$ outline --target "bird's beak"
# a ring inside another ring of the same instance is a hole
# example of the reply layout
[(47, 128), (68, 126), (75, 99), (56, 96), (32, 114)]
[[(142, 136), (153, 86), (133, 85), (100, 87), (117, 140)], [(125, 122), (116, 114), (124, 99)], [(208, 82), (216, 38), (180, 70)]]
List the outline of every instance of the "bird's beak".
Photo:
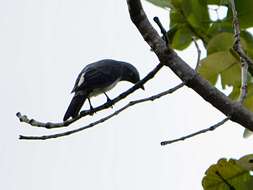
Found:
[(145, 90), (144, 86), (142, 85), (140, 88), (143, 90)]

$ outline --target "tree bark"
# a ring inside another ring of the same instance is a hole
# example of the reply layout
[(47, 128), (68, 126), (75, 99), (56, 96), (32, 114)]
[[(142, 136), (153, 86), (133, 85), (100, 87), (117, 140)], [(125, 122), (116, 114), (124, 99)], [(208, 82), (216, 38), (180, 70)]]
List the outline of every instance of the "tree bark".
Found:
[(204, 99), (227, 116), (229, 116), (231, 119), (233, 121), (252, 131), (253, 131), (253, 113), (244, 107), (241, 103), (232, 101), (225, 95), (220, 91), (211, 85), (208, 81), (203, 78), (185, 62), (169, 47), (167, 47), (165, 41), (161, 38), (157, 32), (150, 23), (142, 7), (140, 0), (127, 0), (128, 7), (131, 19), (133, 23), (134, 23), (144, 39), (149, 45), (157, 56), (161, 63), (169, 67), (186, 85), (192, 89), (197, 93)]

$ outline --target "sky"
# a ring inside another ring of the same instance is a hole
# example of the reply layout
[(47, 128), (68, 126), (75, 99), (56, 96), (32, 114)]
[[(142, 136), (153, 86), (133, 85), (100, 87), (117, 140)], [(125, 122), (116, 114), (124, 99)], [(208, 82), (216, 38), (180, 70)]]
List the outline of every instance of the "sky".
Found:
[[(172, 189), (183, 190), (188, 189), (201, 190), (201, 180), (206, 169), (223, 157), (228, 158), (239, 158), (244, 155), (252, 153), (253, 138), (242, 139), (243, 128), (231, 121), (216, 130), (185, 141), (161, 147), (160, 141), (177, 138), (210, 126), (223, 119), (224, 115), (219, 112), (192, 90), (185, 87), (172, 94), (155, 101), (141, 104), (130, 108), (119, 115), (104, 123), (87, 130), (68, 136), (56, 139), (44, 141), (22, 141), (18, 139), (18, 135), (39, 135), (52, 134), (80, 127), (107, 115), (120, 108), (130, 101), (140, 98), (144, 98), (166, 90), (180, 83), (179, 79), (167, 68), (163, 68), (156, 77), (145, 85), (145, 91), (139, 90), (114, 106), (113, 109), (109, 109), (84, 118), (67, 128), (54, 130), (38, 129), (19, 122), (15, 115), (17, 111), (37, 120), (57, 122), (62, 121), (63, 116), (72, 97), (71, 91), (77, 76), (84, 66), (100, 59), (109, 58), (131, 62), (139, 71), (142, 78), (158, 64), (158, 60), (130, 20), (125, 0), (87, 1), (74, 0), (70, 1), (64, 0), (0, 0), (0, 60), (2, 67), (0, 71), (1, 91), (0, 107), (1, 121), (0, 146), (0, 189), (17, 190), (67, 190), (72, 189), (79, 190), (83, 189), (100, 190), (135, 190), (140, 189), (151, 190), (155, 189), (160, 190)], [(143, 0), (143, 7), (151, 20), (155, 16), (159, 17), (164, 26), (168, 26), (169, 22), (168, 11), (155, 7)], [(196, 48), (192, 45), (185, 52), (178, 52), (183, 59), (193, 67), (196, 63)], [(107, 94), (112, 98), (131, 87), (131, 83), (123, 82)], [(97, 106), (107, 101), (102, 95), (92, 99), (93, 106)], [(84, 109), (89, 107), (86, 101)]]

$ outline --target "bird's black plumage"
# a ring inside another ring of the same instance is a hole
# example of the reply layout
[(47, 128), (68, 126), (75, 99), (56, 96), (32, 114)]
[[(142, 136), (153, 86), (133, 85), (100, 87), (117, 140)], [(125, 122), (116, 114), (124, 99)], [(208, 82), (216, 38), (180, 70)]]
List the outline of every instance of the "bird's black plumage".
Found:
[[(63, 119), (64, 121), (71, 117), (73, 118), (77, 116), (82, 106), (87, 98), (98, 95), (107, 91), (111, 89), (120, 81), (128, 81), (132, 83), (137, 83), (140, 79), (139, 74), (136, 68), (132, 65), (130, 63), (119, 61), (108, 59), (104, 59), (106, 60), (101, 60), (90, 64), (85, 67), (78, 76), (75, 83), (74, 87), (72, 91), (75, 93), (73, 98), (67, 110)], [(90, 106), (92, 108), (91, 103)]]

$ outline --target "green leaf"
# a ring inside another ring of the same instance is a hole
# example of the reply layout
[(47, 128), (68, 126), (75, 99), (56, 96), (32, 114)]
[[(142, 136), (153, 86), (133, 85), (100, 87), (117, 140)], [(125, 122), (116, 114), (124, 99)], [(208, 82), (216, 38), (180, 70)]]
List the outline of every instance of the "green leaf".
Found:
[(224, 32), (216, 35), (208, 42), (207, 49), (207, 54), (209, 55), (216, 52), (223, 51), (227, 51), (231, 48), (232, 48), (234, 40), (234, 35), (231, 33)]
[(170, 28), (170, 29), (166, 34), (168, 38), (170, 43), (172, 42), (175, 35), (178, 29), (178, 27), (179, 26), (175, 25), (174, 26)]
[(221, 79), (221, 84), (223, 89), (227, 88), (226, 87), (226, 86), (230, 86), (237, 87), (241, 85), (241, 69), (239, 61), (235, 59), (235, 58), (231, 56), (231, 59), (229, 58), (231, 61), (229, 67), (227, 64), (227, 68), (220, 73)]
[[(171, 1), (174, 7), (170, 12), (170, 28), (173, 29), (168, 35), (171, 40), (172, 46), (173, 47), (179, 50), (182, 50), (188, 47), (192, 40), (192, 36), (196, 36), (207, 41), (206, 31), (208, 30), (210, 21), (207, 7), (206, 0), (173, 0), (175, 1)], [(176, 39), (173, 38), (176, 37)]]
[(226, 32), (233, 33), (234, 31), (232, 25), (232, 23), (226, 22), (223, 20), (218, 20), (220, 21), (213, 22), (210, 27), (207, 33), (208, 35), (213, 36), (222, 32)]
[(145, 0), (153, 4), (162, 8), (171, 7), (172, 7), (172, 5), (170, 1), (171, 0)]
[(209, 28), (210, 19), (209, 16), (207, 4), (206, 0), (182, 0), (182, 10), (184, 13), (184, 15), (192, 27), (196, 28), (200, 28), (205, 31), (206, 30)]
[(242, 39), (244, 39), (246, 46), (244, 47), (246, 51), (246, 53), (247, 53), (249, 57), (253, 58), (253, 36), (250, 32), (246, 31), (241, 31), (241, 32), (240, 34)]
[(188, 47), (190, 44), (192, 40), (191, 33), (188, 28), (189, 27), (185, 27), (178, 29), (173, 37), (172, 42), (171, 44), (172, 48), (179, 50), (182, 50)]
[[(247, 95), (243, 103), (243, 105), (251, 111), (253, 111), (253, 84), (249, 79), (247, 86)], [(229, 94), (229, 98), (233, 100), (237, 100), (239, 98), (240, 94), (240, 85), (238, 85), (233, 87), (233, 91)]]
[(209, 167), (207, 171), (205, 172), (205, 176), (202, 181), (202, 185), (204, 189), (205, 190), (230, 190), (229, 185), (234, 187), (234, 189), (242, 190), (246, 190), (253, 189), (253, 185), (252, 180), (253, 182), (253, 176), (251, 176), (248, 170), (243, 168), (240, 164), (237, 164), (237, 161), (233, 159), (228, 160), (224, 159), (220, 159), (217, 163)]
[(228, 5), (229, 4), (229, 0), (207, 0), (207, 3), (211, 5), (219, 5), (217, 6), (224, 5)]
[(169, 1), (167, 0), (145, 0), (159, 7), (166, 8), (164, 7), (169, 7)]
[(170, 28), (175, 27), (173, 26), (178, 26), (176, 27), (180, 28), (180, 26), (187, 24), (187, 21), (181, 12), (176, 9), (172, 9), (170, 12)]
[(228, 51), (220, 51), (222, 52), (217, 52), (210, 55), (201, 61), (201, 64), (199, 69), (198, 72), (206, 79), (212, 84), (215, 85), (218, 75), (220, 75), (223, 88), (225, 88), (225, 85), (231, 85), (236, 86), (240, 85), (240, 65), (237, 59)]
[(253, 86), (252, 82), (248, 82), (247, 87), (247, 95), (243, 103), (243, 105), (251, 111), (253, 111)]
[[(234, 35), (233, 33), (223, 32), (214, 36), (208, 43), (207, 47), (207, 51), (208, 55), (209, 55), (216, 52), (223, 51), (227, 51), (233, 48), (234, 40)], [(246, 40), (243, 39), (245, 38), (241, 38), (241, 43), (243, 48), (245, 49), (247, 48), (247, 44)]]
[(169, 41), (172, 47), (179, 50), (183, 50), (183, 49), (188, 47), (188, 46), (191, 42), (192, 38), (191, 36), (191, 32), (188, 28), (187, 25), (187, 21), (186, 21), (184, 16), (176, 9), (172, 9), (170, 12), (170, 29), (167, 33), (167, 35), (169, 39)]
[[(236, 9), (238, 14), (239, 24), (240, 22), (240, 27), (241, 29), (245, 29), (253, 26), (253, 18), (252, 20), (253, 14), (253, 1), (251, 0), (237, 0), (239, 1), (235, 1)], [(227, 18), (228, 18), (228, 22), (232, 23), (233, 18), (231, 9), (229, 7)]]
[(246, 155), (241, 158), (238, 160), (237, 159), (237, 164), (241, 166), (243, 168), (249, 171), (253, 171), (253, 154), (248, 154), (250, 155)]

